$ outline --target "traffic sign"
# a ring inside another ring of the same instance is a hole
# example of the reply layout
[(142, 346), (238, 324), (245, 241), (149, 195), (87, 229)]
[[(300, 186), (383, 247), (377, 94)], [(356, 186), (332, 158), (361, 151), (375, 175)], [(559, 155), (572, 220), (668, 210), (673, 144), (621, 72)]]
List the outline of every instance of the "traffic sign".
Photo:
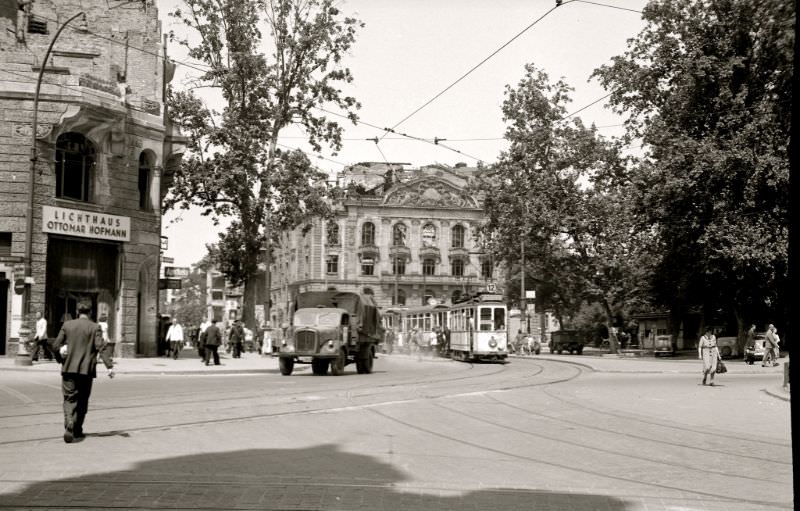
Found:
[(24, 293), (25, 286), (25, 282), (23, 278), (19, 278), (14, 281), (14, 290), (16, 294), (20, 295)]
[(166, 264), (174, 264), (174, 258), (170, 257), (162, 256), (161, 259), (161, 263)]
[(159, 290), (170, 289), (182, 289), (181, 283), (181, 279), (161, 278), (159, 281)]
[(165, 252), (168, 248), (168, 237), (164, 236), (160, 236), (160, 249)]

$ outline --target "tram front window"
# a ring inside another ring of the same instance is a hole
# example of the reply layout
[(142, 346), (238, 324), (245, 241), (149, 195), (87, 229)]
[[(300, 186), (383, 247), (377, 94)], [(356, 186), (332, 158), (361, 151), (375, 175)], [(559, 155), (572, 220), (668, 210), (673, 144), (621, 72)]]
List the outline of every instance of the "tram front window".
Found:
[(479, 315), (480, 320), (479, 325), (479, 331), (491, 331), (493, 328), (493, 312), (492, 308), (481, 308)]
[(494, 330), (505, 330), (505, 308), (499, 307), (494, 309)]

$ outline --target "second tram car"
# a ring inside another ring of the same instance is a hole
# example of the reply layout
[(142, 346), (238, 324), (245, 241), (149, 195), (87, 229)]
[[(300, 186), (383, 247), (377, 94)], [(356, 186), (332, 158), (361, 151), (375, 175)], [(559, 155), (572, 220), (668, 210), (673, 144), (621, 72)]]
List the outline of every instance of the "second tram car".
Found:
[(394, 332), (395, 340), (394, 349), (404, 352), (409, 352), (412, 338), (415, 328), (418, 334), (420, 349), (424, 352), (429, 352), (431, 348), (430, 342), (431, 334), (436, 328), (442, 328), (448, 324), (449, 307), (442, 304), (430, 306), (395, 307), (387, 309), (383, 312), (384, 328), (390, 329)]
[(450, 307), (449, 312), (449, 325), (451, 332), (450, 348), (453, 359), (465, 361), (476, 360), (499, 360), (504, 361), (508, 355), (507, 309), (501, 295), (484, 293), (473, 296)]

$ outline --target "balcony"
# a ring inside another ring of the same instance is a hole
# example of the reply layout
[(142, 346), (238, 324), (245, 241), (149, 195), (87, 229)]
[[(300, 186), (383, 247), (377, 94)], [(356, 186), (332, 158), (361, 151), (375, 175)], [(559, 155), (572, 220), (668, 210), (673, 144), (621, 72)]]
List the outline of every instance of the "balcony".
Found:
[(420, 260), (429, 258), (436, 259), (437, 263), (441, 261), (441, 254), (439, 248), (434, 246), (424, 246), (419, 249), (419, 256)]
[(469, 252), (467, 248), (461, 247), (458, 248), (452, 247), (449, 250), (448, 255), (450, 259), (457, 258), (469, 259)]
[(411, 260), (411, 251), (409, 247), (401, 245), (394, 245), (389, 248), (389, 253), (391, 258), (403, 258), (407, 260)]
[(358, 248), (358, 254), (361, 259), (366, 258), (371, 258), (377, 261), (380, 255), (380, 250), (378, 246), (372, 245), (363, 245)]

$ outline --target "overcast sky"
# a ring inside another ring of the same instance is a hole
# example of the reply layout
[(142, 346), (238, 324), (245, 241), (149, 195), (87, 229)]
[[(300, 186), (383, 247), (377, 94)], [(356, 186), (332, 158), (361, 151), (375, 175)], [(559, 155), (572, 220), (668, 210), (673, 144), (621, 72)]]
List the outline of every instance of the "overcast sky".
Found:
[[(367, 161), (405, 162), (415, 166), (437, 163), (453, 165), (461, 161), (473, 166), (480, 160), (489, 165), (505, 147), (501, 107), (506, 85), (516, 85), (523, 75), (526, 62), (545, 70), (553, 82), (561, 77), (574, 89), (570, 113), (582, 108), (607, 94), (595, 80), (588, 81), (593, 70), (626, 50), (626, 41), (639, 33), (644, 26), (639, 13), (622, 9), (642, 10), (646, 0), (597, 0), (598, 5), (581, 1), (569, 2), (546, 14), (555, 4), (555, 0), (345, 0), (340, 10), (357, 16), (367, 25), (360, 31), (350, 57), (345, 62), (355, 77), (350, 92), (363, 104), (358, 117), (366, 124), (354, 126), (347, 122), (343, 149), (335, 156), (328, 150), (315, 160), (319, 167), (335, 174), (346, 165)], [(170, 240), (166, 255), (174, 258), (177, 266), (189, 266), (205, 254), (205, 243), (214, 242), (220, 229), (195, 211), (179, 211), (165, 214), (163, 232)], [(400, 122), (543, 15), (542, 19), (448, 91), (396, 128), (400, 132), (432, 141), (436, 136), (461, 154), (437, 145), (389, 134), (377, 145), (369, 139), (384, 133), (367, 125), (390, 127)], [(620, 119), (600, 102), (578, 113), (586, 125), (594, 121), (604, 136), (621, 135)], [(166, 16), (180, 0), (159, 0), (158, 5), (165, 32), (173, 28), (179, 35), (183, 29)], [(288, 127), (281, 142), (285, 147), (307, 148), (298, 129)], [(180, 88), (188, 77), (199, 75), (199, 71), (179, 65), (173, 85)], [(184, 48), (170, 43), (169, 57), (185, 60)]]

